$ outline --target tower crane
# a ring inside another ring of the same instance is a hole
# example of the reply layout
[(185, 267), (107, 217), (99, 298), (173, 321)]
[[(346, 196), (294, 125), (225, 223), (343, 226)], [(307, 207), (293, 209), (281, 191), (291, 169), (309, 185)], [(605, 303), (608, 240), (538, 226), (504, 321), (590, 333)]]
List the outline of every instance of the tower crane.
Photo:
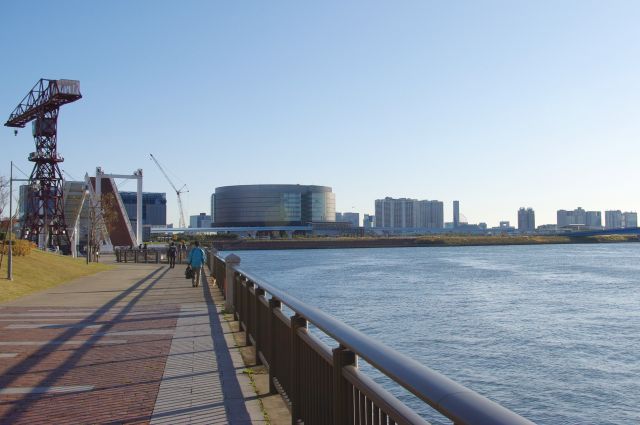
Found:
[(154, 156), (151, 153), (149, 157), (153, 160), (160, 170), (175, 192), (177, 196), (177, 200), (179, 208), (179, 228), (186, 228), (186, 225), (184, 215), (183, 206), (181, 198), (181, 194), (188, 191), (185, 184), (179, 189), (177, 188), (163, 168)]
[(64, 160), (57, 150), (57, 121), (60, 107), (65, 104), (77, 101), (81, 97), (79, 80), (60, 80), (40, 79), (14, 110), (4, 125), (8, 127), (21, 128), (33, 120), (33, 134), (36, 150), (29, 155), (28, 160), (35, 163), (29, 180), (30, 186), (27, 197), (27, 207), (22, 225), (22, 238), (40, 242), (40, 246), (46, 246), (50, 235), (55, 238), (58, 246), (62, 246), (62, 241), (69, 247), (69, 237), (64, 213), (63, 192), (63, 180), (59, 165)]

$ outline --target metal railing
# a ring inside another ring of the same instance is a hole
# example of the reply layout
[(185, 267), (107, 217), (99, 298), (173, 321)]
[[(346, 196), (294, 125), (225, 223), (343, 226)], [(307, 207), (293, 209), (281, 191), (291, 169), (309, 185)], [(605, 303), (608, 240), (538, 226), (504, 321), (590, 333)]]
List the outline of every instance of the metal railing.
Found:
[[(358, 367), (358, 358), (362, 358), (384, 375), (410, 392), (456, 424), (533, 424), (530, 421), (352, 328), (320, 310), (301, 301), (239, 267), (240, 258), (232, 254), (224, 258), (212, 250), (207, 252), (208, 266), (225, 299), (225, 310), (233, 312), (246, 334), (246, 343), (255, 346), (256, 362), (267, 366), (271, 393), (279, 392), (287, 401), (291, 411), (292, 423), (309, 425), (322, 424), (346, 425), (383, 424), (428, 424), (425, 420), (361, 371)], [(333, 350), (308, 331), (309, 323), (337, 342)], [(282, 309), (283, 304), (295, 314), (287, 318)]]
[[(128, 262), (137, 263), (169, 263), (167, 252), (167, 248), (129, 249), (131, 248), (115, 248), (114, 251), (117, 262), (130, 263)], [(187, 262), (188, 252), (181, 250), (179, 250), (176, 255), (176, 264), (182, 264)]]

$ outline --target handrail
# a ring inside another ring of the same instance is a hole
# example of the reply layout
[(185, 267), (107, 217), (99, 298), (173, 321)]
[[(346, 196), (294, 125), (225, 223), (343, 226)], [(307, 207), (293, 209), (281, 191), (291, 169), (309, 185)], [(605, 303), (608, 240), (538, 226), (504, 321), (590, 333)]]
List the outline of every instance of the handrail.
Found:
[[(342, 322), (317, 308), (310, 305), (268, 283), (263, 279), (236, 266), (234, 270), (270, 294), (289, 308), (345, 347), (349, 349), (442, 414), (457, 424), (490, 424), (494, 425), (533, 424), (532, 422), (441, 374), (425, 366), (413, 359), (387, 346)], [(216, 254), (219, 259), (224, 260), (220, 255)]]

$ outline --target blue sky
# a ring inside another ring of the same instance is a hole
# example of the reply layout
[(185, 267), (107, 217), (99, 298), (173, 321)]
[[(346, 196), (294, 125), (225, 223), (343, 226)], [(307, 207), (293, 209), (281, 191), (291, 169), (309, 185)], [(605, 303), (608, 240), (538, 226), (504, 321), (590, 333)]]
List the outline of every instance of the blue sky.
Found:
[[(517, 208), (531, 205), (536, 211), (537, 224), (554, 223), (556, 208), (638, 210), (637, 186), (640, 126), (640, 3), (632, 1), (465, 1), (449, 2), (411, 1), (269, 1), (108, 1), (4, 2), (0, 19), (0, 112), (4, 121), (39, 77), (80, 79), (84, 99), (62, 108), (59, 123), (59, 150), (65, 158), (62, 168), (76, 178), (100, 165), (108, 172), (127, 173), (144, 168), (145, 190), (168, 192), (168, 220), (177, 223), (177, 205), (170, 188), (147, 154), (153, 153), (181, 186), (185, 182), (191, 190), (185, 200), (188, 215), (209, 210), (209, 196), (217, 186), (237, 184), (294, 183), (333, 186), (339, 211), (373, 212), (374, 199), (387, 196), (442, 200), (449, 220), (452, 200), (461, 200), (461, 212), (472, 222), (516, 221)], [(32, 169), (25, 156), (35, 149), (28, 128), (15, 137), (11, 128), (0, 131), (0, 174), (7, 175), (11, 158), (27, 173)], [(123, 190), (134, 189), (134, 182), (122, 184)]]

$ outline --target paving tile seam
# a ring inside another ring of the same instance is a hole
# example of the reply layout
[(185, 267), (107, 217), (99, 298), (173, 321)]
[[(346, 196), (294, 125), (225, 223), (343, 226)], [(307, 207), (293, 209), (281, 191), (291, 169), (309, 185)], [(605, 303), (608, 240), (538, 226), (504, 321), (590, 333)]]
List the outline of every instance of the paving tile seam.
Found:
[[(172, 423), (190, 423), (192, 416), (200, 416), (206, 420), (219, 416), (227, 424), (227, 419), (220, 379), (218, 373), (210, 325), (206, 327), (199, 321), (195, 321), (193, 317), (179, 315), (169, 352), (174, 356), (168, 358), (151, 420), (151, 424)], [(190, 305), (187, 311), (209, 315), (206, 305), (194, 307)], [(198, 353), (203, 347), (210, 348), (204, 353)], [(193, 327), (197, 325), (200, 329), (194, 332)], [(183, 410), (175, 408), (179, 406), (185, 406)], [(189, 372), (188, 376), (180, 375)], [(216, 423), (211, 421), (206, 423)]]
[(24, 346), (22, 345), (30, 346), (53, 345), (99, 345), (120, 344), (127, 343), (127, 340), (117, 340), (101, 340), (97, 341), (87, 340), (60, 340), (38, 341), (0, 341), (0, 346)]
[(90, 391), (95, 387), (88, 385), (84, 385), (80, 386), (63, 386), (41, 387), (12, 387), (4, 388), (0, 389), (0, 394), (4, 395), (19, 394), (35, 394), (58, 393), (72, 393), (79, 392)]

